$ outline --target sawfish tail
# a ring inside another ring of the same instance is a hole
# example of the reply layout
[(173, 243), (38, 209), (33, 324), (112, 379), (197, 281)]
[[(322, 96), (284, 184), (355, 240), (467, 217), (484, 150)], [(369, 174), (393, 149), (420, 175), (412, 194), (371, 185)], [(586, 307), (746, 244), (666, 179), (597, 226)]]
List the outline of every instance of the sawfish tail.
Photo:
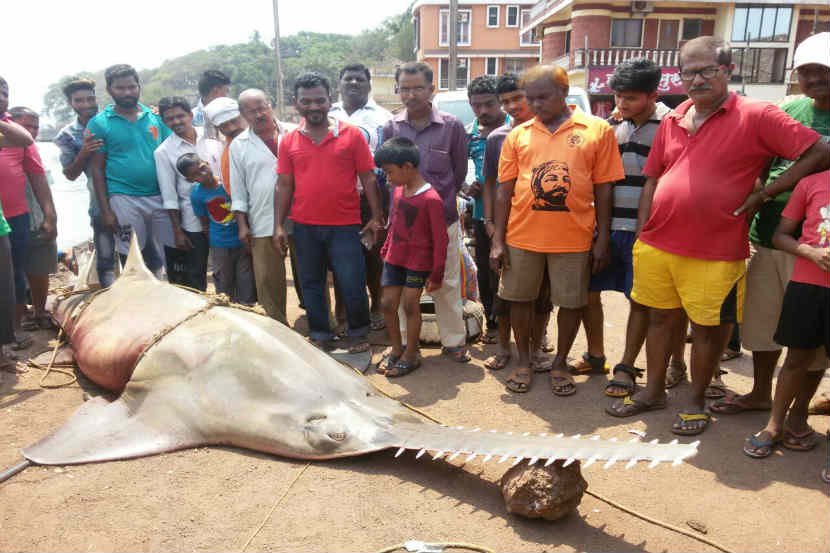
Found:
[(546, 466), (557, 460), (565, 460), (565, 466), (577, 460), (584, 461), (586, 467), (597, 461), (604, 461), (605, 469), (619, 461), (627, 461), (626, 469), (641, 461), (650, 461), (649, 469), (662, 462), (670, 462), (675, 465), (696, 454), (699, 441), (688, 444), (680, 444), (675, 440), (660, 445), (657, 440), (642, 442), (637, 436), (630, 441), (601, 440), (599, 436), (588, 437), (523, 433), (502, 433), (475, 428), (453, 427), (401, 423), (396, 424), (392, 433), (398, 441), (396, 457), (408, 450), (418, 450), (417, 458), (428, 451), (434, 452), (433, 460), (449, 454), (448, 460), (452, 460), (461, 455), (467, 455), (466, 462), (481, 456), (484, 462), (497, 457), (500, 464), (511, 459), (514, 466), (526, 458), (531, 465), (540, 460), (546, 460)]

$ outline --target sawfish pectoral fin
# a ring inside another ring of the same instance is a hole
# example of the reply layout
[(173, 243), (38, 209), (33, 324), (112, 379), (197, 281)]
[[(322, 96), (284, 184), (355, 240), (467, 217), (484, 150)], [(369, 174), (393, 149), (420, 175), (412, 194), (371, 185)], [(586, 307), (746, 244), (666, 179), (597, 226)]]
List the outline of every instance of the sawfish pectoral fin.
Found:
[(77, 464), (138, 457), (203, 445), (207, 443), (200, 431), (187, 425), (168, 404), (151, 394), (138, 398), (122, 398), (112, 402), (99, 397), (88, 401), (61, 427), (53, 433), (21, 451), (24, 457), (36, 464), (47, 465)]

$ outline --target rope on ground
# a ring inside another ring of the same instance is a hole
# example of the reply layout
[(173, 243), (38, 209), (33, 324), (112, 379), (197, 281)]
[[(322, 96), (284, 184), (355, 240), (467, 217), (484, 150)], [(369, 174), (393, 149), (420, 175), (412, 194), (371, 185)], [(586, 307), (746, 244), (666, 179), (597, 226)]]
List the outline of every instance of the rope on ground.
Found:
[(683, 535), (711, 546), (725, 553), (734, 553), (724, 546), (679, 527), (672, 525), (650, 517), (632, 509), (626, 507), (618, 503), (592, 491), (586, 489), (585, 493), (589, 495), (637, 518)]
[[(485, 547), (474, 544), (459, 542), (445, 542), (441, 543), (432, 543), (424, 544), (433, 548), (450, 549), (448, 548), (461, 549), (465, 549), (474, 551), (478, 551), (482, 553), (494, 553), (494, 551)], [(397, 550), (406, 548), (406, 543), (401, 543), (381, 550), (376, 553), (390, 553)]]
[(244, 553), (247, 548), (255, 537), (257, 536), (280, 504), (294, 485), (302, 475), (309, 467), (311, 463), (307, 463), (295, 476), (292, 481), (282, 494), (275, 502), (272, 506), (269, 512), (258, 527), (248, 539), (240, 550), (241, 553)]
[[(74, 372), (66, 368), (59, 368), (54, 365), (58, 350), (64, 343), (62, 339), (63, 335), (63, 329), (59, 329), (58, 333), (49, 363), (44, 367), (32, 359), (28, 359), (24, 366), (44, 371), (44, 373), (39, 381), (39, 386), (42, 388), (51, 389), (69, 386), (77, 381), (77, 377)], [(52, 372), (60, 373), (70, 378), (69, 380), (56, 384), (45, 384), (46, 380)]]

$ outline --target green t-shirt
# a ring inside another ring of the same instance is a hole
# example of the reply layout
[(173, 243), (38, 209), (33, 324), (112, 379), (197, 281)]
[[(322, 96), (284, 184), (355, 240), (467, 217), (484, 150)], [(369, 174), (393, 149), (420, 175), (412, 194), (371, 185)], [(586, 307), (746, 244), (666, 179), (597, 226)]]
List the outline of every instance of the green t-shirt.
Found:
[(3, 214), (2, 207), (0, 204), (0, 237), (7, 235), (11, 232), (11, 229)]
[[(754, 243), (767, 248), (773, 248), (772, 237), (781, 217), (782, 212), (792, 192), (787, 191), (782, 193), (763, 205), (753, 219), (748, 238)], [(802, 97), (786, 103), (781, 106), (783, 110), (796, 120), (818, 132), (827, 140), (830, 135), (830, 111), (821, 110), (816, 108), (812, 99), (808, 97)], [(770, 184), (792, 165), (793, 161), (775, 157), (771, 165), (766, 185)]]

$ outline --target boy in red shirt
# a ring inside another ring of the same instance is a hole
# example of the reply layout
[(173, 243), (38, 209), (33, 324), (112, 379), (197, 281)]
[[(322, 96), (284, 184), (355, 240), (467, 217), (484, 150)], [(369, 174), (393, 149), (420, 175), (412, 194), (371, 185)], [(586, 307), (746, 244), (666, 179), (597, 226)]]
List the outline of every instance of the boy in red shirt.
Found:
[[(796, 187), (782, 213), (782, 217), (772, 239), (774, 247), (797, 256), (791, 279), (785, 292), (782, 309), (774, 339), (780, 345), (788, 347), (787, 357), (781, 370), (776, 388), (771, 415), (766, 427), (746, 440), (743, 451), (748, 457), (761, 458), (768, 457), (779, 444), (789, 449), (805, 451), (817, 446), (817, 437), (807, 422), (809, 401), (819, 386), (824, 371), (807, 372), (818, 355), (826, 356), (830, 350), (830, 185), (830, 171), (825, 171), (802, 179)], [(802, 232), (800, 239), (794, 238), (801, 224)], [(802, 390), (802, 401), (792, 402)]]
[[(388, 235), (380, 253), (384, 262), (381, 279), (383, 289), (382, 304), (383, 313), (392, 348), (378, 366), (378, 371), (388, 377), (396, 377), (406, 375), (421, 366), (418, 354), (421, 322), (420, 297), (425, 287), (429, 294), (441, 288), (449, 238), (444, 220), (442, 199), (434, 188), (423, 180), (418, 170), (421, 154), (414, 142), (406, 138), (397, 137), (386, 141), (374, 156), (375, 164), (385, 172), (388, 181), (395, 186)], [(398, 309), (401, 302), (406, 316), (407, 343), (404, 351), (398, 320)]]

